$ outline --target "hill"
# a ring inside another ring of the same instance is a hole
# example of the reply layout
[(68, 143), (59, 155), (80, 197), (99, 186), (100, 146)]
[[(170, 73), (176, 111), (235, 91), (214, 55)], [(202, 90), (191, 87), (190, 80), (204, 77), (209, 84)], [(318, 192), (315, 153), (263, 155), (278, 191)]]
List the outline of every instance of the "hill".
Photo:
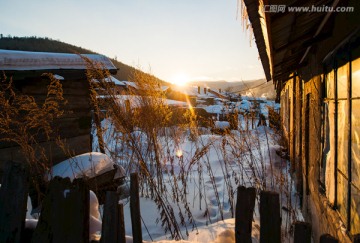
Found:
[[(5, 37), (1, 35), (0, 38), (0, 49), (13, 50), (29, 51), (40, 52), (68, 53), (94, 54), (100, 54), (90, 50), (59, 41), (48, 38), (34, 37)], [(132, 74), (138, 69), (120, 62), (114, 59), (110, 58), (114, 65), (119, 69), (116, 75), (113, 75), (119, 80), (127, 80), (131, 79)], [(160, 82), (167, 83), (163, 81), (159, 79)], [(143, 73), (146, 75), (151, 75), (149, 74)], [(141, 72), (143, 71), (137, 70)]]
[(275, 99), (276, 94), (275, 89), (272, 82), (268, 82), (264, 79), (257, 79), (259, 80), (236, 81), (231, 82), (222, 80), (216, 81), (194, 81), (188, 84), (204, 87), (208, 87), (215, 90), (221, 89), (222, 91), (226, 91), (243, 95), (257, 97), (265, 97), (269, 99)]

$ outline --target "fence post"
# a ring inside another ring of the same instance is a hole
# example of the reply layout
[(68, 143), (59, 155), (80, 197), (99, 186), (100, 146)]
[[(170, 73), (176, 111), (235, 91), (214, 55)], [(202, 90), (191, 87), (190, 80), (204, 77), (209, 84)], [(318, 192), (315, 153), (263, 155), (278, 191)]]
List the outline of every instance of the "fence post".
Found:
[(118, 196), (116, 192), (112, 191), (107, 191), (106, 194), (105, 202), (104, 207), (104, 213), (102, 227), (101, 241), (99, 241), (103, 243), (112, 242), (116, 243), (119, 242), (123, 242), (125, 241), (120, 241), (120, 234), (119, 230), (120, 226), (120, 218), (119, 220), (120, 215), (118, 211), (119, 210), (118, 205)]
[(279, 194), (275, 192), (265, 191), (261, 191), (260, 194), (260, 243), (281, 243), (281, 224), (280, 211)]
[(135, 243), (142, 243), (142, 238), (141, 219), (140, 209), (139, 194), (138, 174), (133, 172), (130, 176), (130, 208), (132, 225), (133, 241)]
[(358, 235), (355, 235), (353, 239), (353, 243), (360, 243), (360, 234), (356, 234)]
[(335, 238), (329, 234), (325, 234), (321, 236), (320, 239), (320, 243), (338, 243), (339, 241)]
[(237, 202), (236, 206), (235, 225), (235, 231), (236, 243), (252, 243), (251, 231), (252, 233), (252, 224), (253, 214), (255, 203), (255, 199), (256, 193), (255, 188), (247, 188), (243, 186), (239, 186), (237, 190)]
[(24, 164), (16, 163), (12, 162), (8, 162), (6, 166), (5, 173), (1, 184), (0, 193), (0, 242), (20, 242), (21, 238), (21, 234), (24, 228), (26, 213), (28, 191), (29, 181), (29, 168)]
[(70, 242), (89, 242), (89, 190), (84, 181), (80, 179), (75, 180), (72, 185), (69, 178), (65, 178), (55, 177), (50, 183), (48, 192), (43, 202), (41, 213), (39, 220), (32, 239), (32, 242)]
[(311, 226), (310, 224), (305, 222), (300, 222), (298, 221), (294, 223), (294, 243), (311, 243)]
[(118, 221), (119, 226), (118, 230), (119, 234), (118, 237), (118, 241), (119, 243), (126, 242), (125, 226), (124, 219), (124, 215), (123, 204), (121, 203), (122, 204), (118, 204), (118, 216), (119, 214)]

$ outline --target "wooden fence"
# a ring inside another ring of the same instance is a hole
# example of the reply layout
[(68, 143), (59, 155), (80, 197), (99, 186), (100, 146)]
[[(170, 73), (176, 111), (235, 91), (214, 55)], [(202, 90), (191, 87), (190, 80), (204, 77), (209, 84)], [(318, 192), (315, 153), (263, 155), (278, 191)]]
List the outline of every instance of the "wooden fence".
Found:
[[(10, 164), (6, 170), (0, 190), (0, 242), (77, 242), (89, 242), (89, 190), (85, 182), (79, 178), (71, 183), (68, 178), (54, 178), (50, 183), (48, 191), (43, 202), (41, 214), (35, 231), (24, 229), (29, 181), (27, 168), (19, 164)], [(281, 243), (281, 227), (280, 204), (278, 192), (260, 191), (260, 243)], [(100, 243), (121, 243), (125, 242), (125, 233), (123, 205), (118, 203), (118, 195), (114, 192), (107, 192), (105, 200)], [(247, 188), (238, 186), (235, 223), (235, 237), (237, 243), (251, 243), (252, 223), (256, 193), (255, 188)], [(131, 177), (130, 208), (134, 243), (142, 243), (142, 236), (139, 198), (138, 177), (135, 172)], [(297, 221), (294, 225), (294, 243), (311, 243), (311, 224)], [(331, 243), (340, 242), (335, 238), (327, 234), (321, 236), (320, 243)], [(356, 236), (353, 242), (360, 243), (360, 237)]]

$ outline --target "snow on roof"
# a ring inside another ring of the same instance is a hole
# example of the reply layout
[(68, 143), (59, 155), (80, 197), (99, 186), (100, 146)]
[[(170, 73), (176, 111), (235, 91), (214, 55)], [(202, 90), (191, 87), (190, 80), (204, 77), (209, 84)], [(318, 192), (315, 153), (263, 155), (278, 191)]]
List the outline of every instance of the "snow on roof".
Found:
[[(81, 56), (77, 54), (61, 53), (39, 52), (16, 51), (12, 50), (0, 50), (0, 70), (14, 70), (18, 71), (33, 70), (43, 70), (66, 69), (86, 69), (87, 67), (85, 60), (83, 60)], [(97, 54), (80, 54), (87, 58), (96, 63), (101, 63), (107, 69), (112, 70), (116, 70), (116, 68), (110, 60), (110, 59), (105, 56)]]
[(224, 112), (225, 111), (225, 107), (221, 105), (210, 105), (212, 106), (207, 106), (203, 108), (209, 113), (215, 113), (220, 114)]
[[(127, 81), (120, 81), (111, 75), (109, 77), (105, 77), (104, 80), (106, 82), (112, 82), (116, 85), (122, 86), (126, 86), (125, 82)], [(100, 82), (99, 81), (98, 79), (92, 79), (92, 81), (96, 82)]]
[(124, 82), (119, 80), (112, 76), (110, 76), (110, 81), (114, 82), (116, 84), (114, 85), (125, 86), (126, 84)]
[(124, 85), (130, 86), (136, 89), (138, 89), (138, 87), (136, 83), (134, 82), (128, 81), (124, 81), (122, 82), (126, 84)]
[(191, 95), (198, 95), (198, 88), (195, 86), (189, 86), (187, 85), (183, 86), (173, 85), (171, 88), (172, 90), (180, 92), (184, 94)]
[(56, 79), (60, 80), (64, 80), (64, 77), (57, 74), (55, 74), (52, 76)]

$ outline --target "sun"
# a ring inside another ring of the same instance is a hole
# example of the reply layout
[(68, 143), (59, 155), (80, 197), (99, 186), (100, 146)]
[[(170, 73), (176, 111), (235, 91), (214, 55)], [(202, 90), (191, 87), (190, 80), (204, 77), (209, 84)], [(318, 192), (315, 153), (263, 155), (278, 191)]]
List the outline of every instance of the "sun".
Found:
[(189, 78), (187, 74), (183, 73), (178, 73), (174, 75), (173, 76), (171, 80), (171, 84), (172, 83), (179, 86), (184, 86), (189, 82)]

